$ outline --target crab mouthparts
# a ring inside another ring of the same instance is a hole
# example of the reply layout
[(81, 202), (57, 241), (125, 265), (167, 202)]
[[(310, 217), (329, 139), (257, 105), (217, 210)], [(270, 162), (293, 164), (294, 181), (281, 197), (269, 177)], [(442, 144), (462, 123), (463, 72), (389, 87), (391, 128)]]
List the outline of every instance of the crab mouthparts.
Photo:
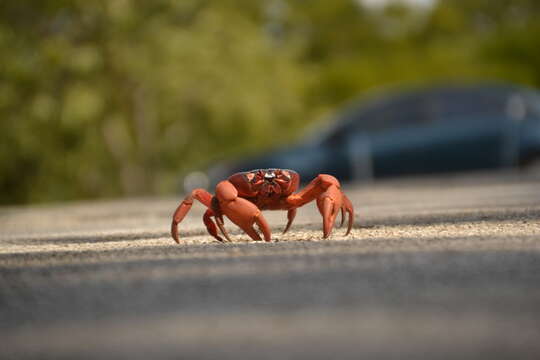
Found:
[(264, 192), (265, 194), (265, 195), (269, 197), (274, 195), (277, 194), (281, 193), (281, 190), (278, 184), (271, 182), (272, 183), (267, 183), (267, 184), (264, 188), (263, 194)]

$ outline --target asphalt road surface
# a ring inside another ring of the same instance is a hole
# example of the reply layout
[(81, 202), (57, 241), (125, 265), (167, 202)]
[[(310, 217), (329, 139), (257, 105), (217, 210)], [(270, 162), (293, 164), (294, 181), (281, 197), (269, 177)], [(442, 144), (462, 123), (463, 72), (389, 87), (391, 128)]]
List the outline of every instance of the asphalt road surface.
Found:
[(253, 242), (227, 222), (234, 243), (219, 244), (206, 234), (201, 219), (204, 206), (196, 204), (180, 228), (183, 245), (176, 245), (169, 236), (170, 216), (180, 199), (146, 199), (0, 208), (0, 359), (174, 358), (194, 359), (540, 359), (540, 179), (532, 175), (499, 173), (421, 180), (403, 180), (346, 188), (357, 212), (353, 232), (345, 238), (343, 229), (335, 229), (330, 239), (322, 240), (320, 217), (313, 204), (301, 209), (289, 235), (280, 234), (286, 222), (285, 212), (266, 212), (276, 243)]

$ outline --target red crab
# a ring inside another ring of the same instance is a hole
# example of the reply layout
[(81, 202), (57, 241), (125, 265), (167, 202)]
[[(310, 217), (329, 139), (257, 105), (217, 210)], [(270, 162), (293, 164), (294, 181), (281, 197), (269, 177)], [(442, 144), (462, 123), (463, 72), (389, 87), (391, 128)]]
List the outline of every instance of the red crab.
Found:
[[(203, 220), (209, 233), (220, 242), (224, 241), (217, 233), (216, 223), (227, 240), (231, 241), (224, 227), (223, 214), (244, 231), (254, 240), (262, 240), (259, 234), (252, 225), (256, 223), (263, 234), (265, 241), (271, 241), (271, 234), (269, 226), (262, 214), (261, 210), (287, 210), (288, 221), (283, 233), (288, 231), (295, 217), (298, 208), (316, 199), (318, 208), (323, 218), (323, 237), (327, 238), (331, 233), (337, 213), (341, 211), (341, 226), (344, 222), (345, 212), (349, 214), (347, 236), (351, 230), (354, 217), (354, 212), (351, 202), (340, 189), (340, 182), (332, 175), (320, 174), (303, 189), (295, 194), (300, 182), (300, 175), (293, 170), (279, 169), (260, 169), (234, 174), (227, 179), (218, 183), (216, 187), (215, 196), (203, 189), (195, 189), (183, 200), (174, 213), (171, 228), (171, 235), (178, 244), (178, 226), (192, 206), (194, 199), (198, 200), (208, 208), (204, 214)], [(212, 217), (216, 220), (215, 224)]]

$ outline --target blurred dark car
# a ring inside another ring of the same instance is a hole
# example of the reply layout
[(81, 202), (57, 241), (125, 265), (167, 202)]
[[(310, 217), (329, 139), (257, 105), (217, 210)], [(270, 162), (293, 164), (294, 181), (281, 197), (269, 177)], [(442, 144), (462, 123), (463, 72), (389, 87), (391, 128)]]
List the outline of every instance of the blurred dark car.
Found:
[(532, 89), (508, 85), (461, 85), (442, 86), (389, 94), (357, 103), (341, 112), (331, 127), (319, 132), (316, 137), (308, 138), (293, 146), (264, 152), (260, 156), (217, 165), (209, 170), (210, 183), (214, 184), (235, 172), (259, 168), (289, 168), (298, 171), (304, 181), (308, 181), (320, 173), (332, 174), (343, 181), (352, 181), (406, 175), (452, 172), (508, 167), (526, 164), (540, 158), (540, 93)]

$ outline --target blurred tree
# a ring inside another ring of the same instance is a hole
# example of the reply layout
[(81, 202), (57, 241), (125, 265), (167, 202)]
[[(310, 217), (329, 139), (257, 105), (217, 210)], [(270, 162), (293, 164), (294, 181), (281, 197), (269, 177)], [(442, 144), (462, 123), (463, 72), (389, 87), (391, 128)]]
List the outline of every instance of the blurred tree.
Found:
[(174, 190), (181, 175), (217, 159), (236, 156), (292, 140), (309, 122), (360, 93), (386, 85), (428, 82), (452, 79), (498, 79), (540, 86), (539, 27), (537, 19), (540, 3), (534, 0), (493, 1), (483, 0), (441, 0), (428, 7), (416, 8), (394, 1), (383, 7), (367, 7), (359, 0), (312, 1), (280, 0), (94, 0), (45, 0), (30, 2), (3, 0), (0, 5), (0, 203), (20, 203), (122, 195), (167, 193)]
[(281, 46), (277, 49), (253, 15), (252, 2), (162, 1), (69, 1), (48, 0), (34, 3), (7, 1), (0, 4), (0, 49), (2, 56), (0, 95), (1, 130), (4, 139), (0, 158), (2, 202), (20, 202), (127, 194), (145, 194), (172, 190), (179, 174), (217, 157), (269, 145), (274, 138), (288, 139), (301, 124), (302, 116), (309, 112), (301, 99), (305, 87), (303, 69), (294, 62), (299, 53), (294, 46)]

